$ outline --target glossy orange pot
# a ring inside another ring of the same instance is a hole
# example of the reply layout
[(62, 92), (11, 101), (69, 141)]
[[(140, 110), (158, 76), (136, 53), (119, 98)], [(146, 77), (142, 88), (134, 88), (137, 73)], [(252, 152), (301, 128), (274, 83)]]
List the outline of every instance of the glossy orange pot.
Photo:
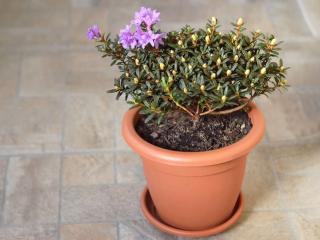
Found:
[(229, 146), (216, 150), (201, 152), (182, 152), (169, 150), (158, 147), (147, 142), (140, 137), (135, 130), (135, 124), (138, 117), (138, 108), (131, 109), (125, 114), (122, 125), (122, 132), (125, 139), (128, 144), (134, 151), (140, 155), (143, 161), (144, 173), (147, 181), (147, 185), (153, 202), (159, 216), (163, 222), (178, 229), (194, 231), (205, 230), (223, 223), (231, 216), (240, 193), (244, 175), (247, 155), (258, 143), (263, 136), (265, 127), (263, 115), (256, 105), (251, 102), (249, 116), (252, 122), (253, 126), (249, 133), (239, 141)]

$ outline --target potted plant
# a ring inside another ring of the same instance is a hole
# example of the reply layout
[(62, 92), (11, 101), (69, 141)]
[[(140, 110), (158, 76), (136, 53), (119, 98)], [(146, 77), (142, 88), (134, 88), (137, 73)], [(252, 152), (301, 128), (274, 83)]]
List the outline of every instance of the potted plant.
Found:
[(126, 102), (134, 106), (125, 114), (122, 125), (122, 133), (129, 146), (142, 157), (147, 186), (141, 197), (141, 207), (144, 214), (151, 223), (163, 231), (181, 236), (196, 237), (206, 236), (218, 233), (226, 229), (236, 222), (243, 209), (243, 199), (241, 191), (247, 156), (263, 137), (264, 129), (263, 115), (257, 106), (253, 103), (253, 99), (261, 95), (266, 95), (277, 89), (283, 89), (288, 86), (285, 78), (286, 68), (279, 56), (279, 44), (273, 35), (265, 35), (258, 30), (246, 35), (243, 19), (239, 18), (230, 32), (222, 33), (218, 31), (218, 20), (213, 16), (203, 29), (196, 30), (187, 25), (180, 30), (163, 33), (156, 27), (160, 13), (154, 10), (142, 7), (135, 15), (131, 23), (125, 27), (115, 39), (111, 39), (110, 34), (101, 33), (98, 27), (94, 26), (88, 29), (88, 38), (96, 41), (98, 51), (102, 53), (102, 57), (111, 57), (112, 61), (111, 65), (117, 65), (121, 75), (114, 80), (114, 88), (108, 92), (115, 93), (117, 99), (124, 94)]

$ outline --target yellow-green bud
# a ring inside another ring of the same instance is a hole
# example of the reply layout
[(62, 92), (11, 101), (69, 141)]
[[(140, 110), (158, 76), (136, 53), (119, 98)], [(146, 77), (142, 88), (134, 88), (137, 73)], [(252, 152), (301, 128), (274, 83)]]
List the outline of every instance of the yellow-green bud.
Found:
[(287, 84), (287, 80), (286, 79), (282, 79), (280, 82), (280, 86), (286, 86)]
[(192, 34), (191, 38), (192, 38), (193, 41), (197, 41), (198, 37), (197, 34)]
[(186, 95), (188, 92), (187, 88), (184, 88), (183, 90)]
[(221, 59), (219, 57), (216, 62), (217, 65), (219, 66), (221, 63)]
[(232, 38), (233, 41), (236, 41), (237, 40), (237, 36), (235, 34)]
[(178, 43), (179, 46), (182, 46), (183, 44), (182, 40), (179, 40)]
[(217, 87), (218, 92), (221, 88), (220, 83)]
[(255, 32), (258, 34), (262, 33), (261, 32), (260, 28), (259, 30), (258, 28)]
[(250, 62), (254, 62), (255, 60), (254, 56), (253, 58), (252, 56), (250, 59)]
[(214, 25), (214, 27), (217, 23), (217, 19), (214, 17), (212, 17), (211, 20), (212, 25)]
[(231, 75), (231, 70), (227, 70), (226, 75), (229, 76)]
[(210, 37), (207, 35), (205, 38), (206, 44), (209, 44), (210, 42)]
[(254, 87), (254, 83), (251, 83), (250, 86), (253, 87)]
[(115, 90), (119, 90), (121, 88), (119, 86), (115, 86)]
[(216, 74), (214, 73), (212, 73), (210, 77), (211, 79), (212, 80), (216, 78)]
[(221, 102), (224, 103), (226, 102), (227, 98), (224, 94), (221, 98)]
[(134, 83), (136, 84), (140, 83), (139, 82), (138, 78), (134, 78)]
[(276, 41), (277, 43), (276, 38), (273, 38), (270, 42), (271, 47), (272, 46), (276, 45)]
[(147, 95), (151, 96), (152, 95), (152, 91), (150, 90), (148, 90), (147, 93)]
[(135, 63), (138, 67), (140, 64), (139, 59), (135, 59)]
[(280, 71), (284, 71), (285, 69), (284, 65), (283, 67), (282, 65), (280, 68)]
[(175, 70), (172, 70), (172, 74), (175, 76), (177, 73)]
[(157, 79), (154, 81), (157, 83), (161, 82)]
[(205, 86), (203, 85), (201, 85), (200, 88), (201, 91), (204, 91), (205, 90)]
[(165, 66), (163, 63), (159, 63), (159, 66), (161, 70), (164, 70)]
[(241, 49), (241, 45), (239, 45), (241, 44), (237, 45), (236, 49), (239, 50)]
[(174, 52), (173, 50), (172, 50), (170, 50), (170, 54), (172, 54), (173, 56)]
[(251, 51), (248, 51), (248, 56), (251, 57), (252, 53)]
[(126, 77), (129, 77), (129, 73), (127, 72), (125, 73)]
[(184, 57), (182, 57), (181, 60), (183, 62), (185, 62), (186, 61)]
[(251, 70), (247, 69), (245, 71), (245, 76), (248, 77), (250, 73), (250, 71)]
[(190, 63), (188, 66), (189, 70), (192, 70), (192, 65)]
[(144, 64), (143, 66), (144, 70), (147, 70), (148, 66), (147, 68), (147, 65)]
[(237, 62), (238, 62), (239, 58), (239, 56), (237, 55), (234, 56), (234, 61)]
[(243, 19), (240, 17), (237, 21), (237, 26), (242, 26), (244, 23)]
[(211, 29), (209, 28), (207, 28), (207, 32), (210, 33), (211, 33)]
[(202, 66), (204, 69), (207, 68), (207, 64), (203, 64)]
[(168, 81), (169, 83), (173, 82), (173, 78), (170, 76), (169, 75)]
[(266, 74), (266, 68), (264, 66), (260, 71), (261, 76), (262, 75)]

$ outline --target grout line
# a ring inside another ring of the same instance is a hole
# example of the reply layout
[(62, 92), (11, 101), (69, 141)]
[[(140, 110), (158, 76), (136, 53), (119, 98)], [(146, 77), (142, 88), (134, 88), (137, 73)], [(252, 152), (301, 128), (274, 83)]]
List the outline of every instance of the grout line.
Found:
[(8, 172), (10, 160), (10, 158), (8, 158), (7, 160), (6, 158), (5, 175), (3, 181), (3, 189), (2, 198), (3, 198), (1, 203), (1, 207), (0, 224), (2, 226), (4, 226), (5, 222), (5, 211), (7, 192), (8, 176)]
[(116, 234), (117, 240), (120, 240), (120, 223), (121, 222), (117, 221), (116, 226)]
[(309, 15), (306, 9), (305, 8), (305, 7), (301, 0), (296, 0), (297, 3), (299, 7), (301, 13), (311, 33), (314, 37), (318, 37), (318, 36), (317, 32), (308, 16)]

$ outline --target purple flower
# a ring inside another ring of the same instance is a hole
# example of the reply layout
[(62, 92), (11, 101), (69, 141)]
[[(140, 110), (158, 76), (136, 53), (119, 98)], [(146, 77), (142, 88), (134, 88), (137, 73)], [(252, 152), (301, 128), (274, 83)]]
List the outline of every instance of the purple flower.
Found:
[(137, 45), (137, 41), (135, 37), (134, 33), (132, 33), (129, 25), (128, 24), (125, 28), (120, 31), (119, 38), (120, 42), (125, 49), (133, 48)]
[(98, 26), (96, 25), (91, 26), (90, 28), (88, 28), (87, 32), (87, 36), (88, 40), (91, 40), (100, 38), (101, 36), (100, 30)]
[(159, 45), (163, 45), (164, 44), (163, 40), (166, 36), (166, 33), (157, 33), (155, 34), (154, 34), (153, 38), (154, 42), (154, 46), (155, 48), (159, 48)]
[(135, 33), (135, 37), (137, 40), (139, 45), (143, 48), (150, 43), (152, 47), (153, 45), (154, 47), (154, 35), (152, 31), (150, 30), (149, 30), (145, 32), (139, 28), (138, 28), (136, 32)]
[(140, 27), (142, 23), (144, 23), (146, 24), (148, 29), (151, 29), (151, 26), (160, 21), (160, 17), (159, 19), (160, 13), (155, 10), (153, 10), (150, 8), (141, 7), (140, 11), (135, 13), (135, 17), (133, 21), (131, 22), (133, 23), (138, 27)]

